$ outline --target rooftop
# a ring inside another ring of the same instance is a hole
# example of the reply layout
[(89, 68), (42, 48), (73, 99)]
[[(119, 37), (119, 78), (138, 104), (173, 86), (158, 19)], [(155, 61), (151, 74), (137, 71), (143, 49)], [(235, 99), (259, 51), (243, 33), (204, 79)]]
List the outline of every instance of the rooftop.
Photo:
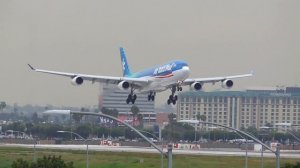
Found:
[(251, 88), (244, 91), (229, 91), (231, 90), (225, 91), (212, 91), (208, 92), (202, 91), (191, 91), (183, 92), (179, 93), (179, 96), (206, 96), (210, 97), (217, 96), (239, 97), (300, 97), (300, 87), (288, 87), (285, 89), (280, 89), (273, 87), (275, 88), (263, 88), (257, 89)]

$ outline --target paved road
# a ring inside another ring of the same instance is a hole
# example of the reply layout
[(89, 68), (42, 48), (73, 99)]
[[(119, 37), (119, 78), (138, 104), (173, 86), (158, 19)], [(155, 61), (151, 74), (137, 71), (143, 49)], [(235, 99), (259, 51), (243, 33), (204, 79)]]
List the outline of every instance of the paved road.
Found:
[[(185, 150), (173, 149), (173, 154), (199, 155), (218, 156), (245, 156), (245, 151), (241, 151), (222, 149), (205, 149), (203, 148), (199, 150)], [(148, 147), (149, 148), (141, 147), (136, 147), (122, 146), (118, 147), (114, 146), (105, 146), (93, 145), (89, 145), (89, 150), (96, 151), (101, 151), (122, 152), (126, 152), (147, 153), (159, 153), (156, 149)], [(47, 145), (43, 144), (43, 145), (38, 144), (35, 148), (46, 149), (54, 149), (75, 150), (86, 150), (86, 145)], [(281, 151), (281, 158), (299, 158), (300, 160), (300, 151)], [(23, 144), (0, 144), (1, 147), (16, 147), (33, 148), (33, 145)], [(258, 157), (262, 156), (260, 152), (248, 151), (248, 156), (254, 157)], [(270, 157), (275, 158), (275, 155), (272, 153), (267, 151), (263, 153), (264, 157)], [(164, 149), (165, 153), (168, 150)]]

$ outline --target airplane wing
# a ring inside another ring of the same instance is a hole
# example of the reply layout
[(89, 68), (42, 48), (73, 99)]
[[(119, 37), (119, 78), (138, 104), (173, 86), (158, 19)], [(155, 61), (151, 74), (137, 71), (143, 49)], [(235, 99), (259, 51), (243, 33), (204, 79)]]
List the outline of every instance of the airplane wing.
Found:
[(215, 84), (217, 82), (222, 82), (226, 80), (229, 80), (237, 78), (249, 77), (254, 75), (254, 73), (252, 70), (251, 73), (247, 74), (235, 75), (231, 76), (215, 77), (203, 78), (199, 78), (191, 79), (189, 78), (183, 81), (182, 85), (191, 85), (193, 83), (198, 82), (202, 84), (206, 83), (210, 83)]
[(39, 69), (34, 68), (34, 67), (29, 64), (28, 65), (32, 71), (38, 72), (56, 75), (61, 76), (69, 77), (73, 79), (73, 78), (78, 77), (82, 78), (84, 80), (95, 82), (111, 84), (117, 84), (122, 81), (126, 81), (135, 86), (136, 87), (141, 87), (145, 85), (150, 83), (150, 81), (148, 80), (138, 78), (122, 77), (105, 76), (91, 75), (75, 73), (71, 73), (55, 71)]

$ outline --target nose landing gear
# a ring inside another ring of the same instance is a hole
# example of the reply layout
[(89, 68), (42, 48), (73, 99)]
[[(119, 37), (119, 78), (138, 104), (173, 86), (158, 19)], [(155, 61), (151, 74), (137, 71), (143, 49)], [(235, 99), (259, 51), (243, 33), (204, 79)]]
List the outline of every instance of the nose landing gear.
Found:
[(176, 87), (178, 91), (183, 89), (181, 88), (183, 87), (179, 87), (173, 86), (171, 89), (171, 93), (172, 91), (171, 96), (170, 94), (168, 101), (167, 99), (167, 103), (169, 106), (172, 102), (173, 105), (175, 105), (178, 99), (178, 97), (179, 96), (175, 95), (176, 89)]

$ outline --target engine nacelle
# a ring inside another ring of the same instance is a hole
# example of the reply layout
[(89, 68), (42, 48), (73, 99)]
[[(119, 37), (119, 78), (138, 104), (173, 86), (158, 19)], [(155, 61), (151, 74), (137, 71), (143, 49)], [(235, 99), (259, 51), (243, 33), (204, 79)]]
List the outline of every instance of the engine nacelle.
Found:
[(84, 81), (82, 77), (79, 76), (75, 76), (74, 79), (73, 77), (71, 82), (72, 84), (77, 86), (83, 84), (83, 80)]
[(129, 82), (125, 81), (121, 81), (118, 85), (118, 88), (122, 90), (128, 90), (130, 86)]
[(223, 81), (222, 82), (222, 87), (228, 89), (232, 87), (233, 85), (233, 81), (228, 79)]
[(202, 89), (202, 84), (198, 82), (195, 82), (191, 84), (191, 86), (194, 90), (199, 91)]

